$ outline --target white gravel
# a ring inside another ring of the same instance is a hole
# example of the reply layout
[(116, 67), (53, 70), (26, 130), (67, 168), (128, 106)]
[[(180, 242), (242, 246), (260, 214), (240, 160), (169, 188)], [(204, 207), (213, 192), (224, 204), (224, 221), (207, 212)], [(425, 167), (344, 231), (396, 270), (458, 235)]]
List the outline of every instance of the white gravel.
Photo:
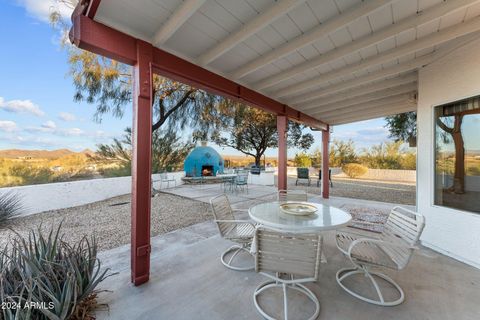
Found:
[[(63, 221), (62, 232), (66, 241), (72, 243), (78, 241), (85, 235), (95, 235), (97, 239), (99, 250), (106, 250), (130, 243), (130, 227), (131, 223), (130, 212), (130, 194), (109, 199), (81, 206), (44, 212), (25, 217), (20, 217), (12, 220), (9, 227), (23, 235), (27, 234), (29, 230), (41, 227), (42, 230), (49, 230), (52, 225), (57, 225)], [(208, 204), (175, 195), (160, 193), (152, 198), (151, 223), (151, 237), (212, 219)], [(3, 248), (13, 234), (11, 230), (5, 229), (0, 229), (0, 244)]]

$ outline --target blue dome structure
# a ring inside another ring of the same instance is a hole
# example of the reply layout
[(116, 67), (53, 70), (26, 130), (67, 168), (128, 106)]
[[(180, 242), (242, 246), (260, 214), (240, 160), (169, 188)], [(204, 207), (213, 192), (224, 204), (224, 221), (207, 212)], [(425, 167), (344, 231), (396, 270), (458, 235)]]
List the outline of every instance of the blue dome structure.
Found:
[(215, 176), (216, 176), (217, 172), (223, 173), (224, 169), (224, 160), (216, 150), (211, 147), (207, 146), (205, 142), (202, 142), (202, 145), (197, 147), (192, 150), (186, 158), (184, 162), (184, 169), (187, 177)]

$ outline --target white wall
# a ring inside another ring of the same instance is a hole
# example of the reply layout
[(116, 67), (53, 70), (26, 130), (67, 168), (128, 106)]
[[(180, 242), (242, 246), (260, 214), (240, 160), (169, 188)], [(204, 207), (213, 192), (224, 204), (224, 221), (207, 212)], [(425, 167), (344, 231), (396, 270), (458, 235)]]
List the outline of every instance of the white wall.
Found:
[[(130, 193), (131, 191), (131, 176), (123, 177), (66, 182), (44, 184), (6, 188), (0, 188), (0, 197), (4, 192), (13, 191), (21, 196), (24, 209), (23, 215), (28, 215), (40, 212), (78, 206), (107, 199), (113, 197)], [(169, 177), (174, 177), (178, 185), (184, 182), (180, 179), (185, 175), (183, 171), (182, 172), (168, 173)], [(155, 189), (160, 189), (160, 175), (154, 174), (152, 178)], [(166, 183), (163, 183), (162, 189), (167, 187)], [(174, 186), (174, 182), (170, 182), (170, 187)]]
[[(416, 170), (405, 170), (383, 169), (371, 169), (369, 168), (366, 174), (359, 177), (359, 179), (375, 180), (386, 181), (390, 181), (407, 182), (414, 183), (416, 180)], [(345, 173), (341, 172), (335, 175), (341, 177), (349, 177)]]
[(418, 124), (417, 191), (417, 206), (420, 213), (426, 216), (426, 227), (421, 240), (424, 245), (431, 247), (460, 260), (480, 268), (480, 214), (466, 212), (433, 205), (434, 177), (434, 131), (433, 107), (439, 105), (475, 95), (480, 95), (480, 39), (458, 49), (420, 70), (419, 75)]
[(261, 171), (259, 175), (249, 173), (249, 181), (247, 181), (251, 184), (257, 185), (272, 186), (276, 183), (274, 181), (274, 176), (276, 172), (274, 169), (269, 169), (269, 171)]

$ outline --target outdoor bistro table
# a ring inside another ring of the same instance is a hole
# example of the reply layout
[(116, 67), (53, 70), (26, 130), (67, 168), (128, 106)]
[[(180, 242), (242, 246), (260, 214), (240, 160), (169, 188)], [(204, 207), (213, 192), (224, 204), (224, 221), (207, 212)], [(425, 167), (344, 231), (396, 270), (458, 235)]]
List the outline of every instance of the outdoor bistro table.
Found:
[[(339, 229), (348, 225), (353, 217), (350, 214), (340, 209), (328, 205), (308, 202), (307, 203), (316, 207), (317, 211), (310, 215), (306, 215), (302, 216), (284, 213), (279, 205), (287, 202), (272, 202), (262, 203), (249, 208), (249, 215), (251, 219), (267, 228), (270, 228), (287, 232), (300, 233), (316, 233), (324, 231)], [(288, 201), (294, 203), (299, 201)]]
[(232, 191), (234, 182), (237, 176), (237, 174), (235, 173), (225, 173), (223, 174), (217, 174), (217, 177), (221, 178), (222, 180), (223, 189), (225, 190), (228, 183), (230, 191)]
[[(318, 233), (326, 231), (339, 229), (348, 225), (353, 217), (350, 214), (338, 208), (323, 204), (307, 202), (302, 202), (316, 207), (317, 211), (312, 214), (303, 216), (284, 213), (279, 206), (285, 203), (298, 203), (298, 201), (276, 201), (272, 202), (263, 203), (250, 207), (248, 212), (251, 219), (265, 227), (281, 231), (293, 233)], [(322, 249), (321, 259), (322, 263), (327, 263), (327, 259)]]

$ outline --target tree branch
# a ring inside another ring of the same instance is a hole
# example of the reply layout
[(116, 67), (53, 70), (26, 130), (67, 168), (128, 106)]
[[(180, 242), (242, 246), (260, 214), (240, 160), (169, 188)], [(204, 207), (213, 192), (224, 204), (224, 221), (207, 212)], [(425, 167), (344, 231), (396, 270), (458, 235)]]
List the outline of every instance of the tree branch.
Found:
[(161, 126), (168, 118), (171, 114), (181, 107), (182, 107), (185, 102), (189, 97), (193, 90), (188, 90), (181, 99), (177, 102), (175, 106), (170, 109), (169, 111), (165, 113), (165, 111), (163, 103), (163, 99), (160, 100), (161, 104), (160, 105), (160, 119), (153, 125), (152, 126), (152, 132), (156, 130), (161, 127)]
[(448, 133), (452, 134), (453, 132), (453, 128), (451, 128), (447, 126), (438, 118), (436, 121), (438, 126), (443, 130)]

